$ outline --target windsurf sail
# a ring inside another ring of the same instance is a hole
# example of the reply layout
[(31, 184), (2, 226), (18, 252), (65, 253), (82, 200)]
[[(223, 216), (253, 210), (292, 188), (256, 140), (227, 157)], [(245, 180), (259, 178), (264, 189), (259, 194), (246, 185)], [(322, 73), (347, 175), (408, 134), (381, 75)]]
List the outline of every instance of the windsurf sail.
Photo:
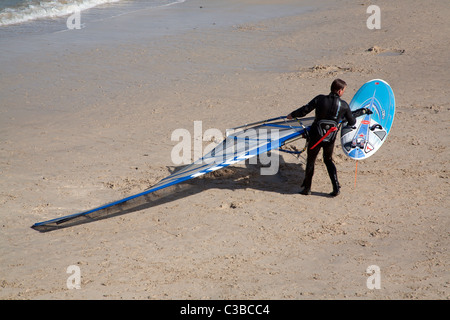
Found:
[(201, 158), (173, 173), (145, 191), (127, 197), (89, 210), (41, 222), (35, 223), (32, 228), (41, 232), (46, 232), (97, 220), (128, 212), (127, 204), (135, 199), (141, 198), (145, 201), (151, 201), (149, 196), (157, 191), (226, 167), (272, 150), (278, 149), (284, 145), (307, 135), (314, 118), (303, 118), (301, 121), (297, 119), (289, 120), (284, 116), (261, 121), (230, 129), (226, 138), (212, 150)]

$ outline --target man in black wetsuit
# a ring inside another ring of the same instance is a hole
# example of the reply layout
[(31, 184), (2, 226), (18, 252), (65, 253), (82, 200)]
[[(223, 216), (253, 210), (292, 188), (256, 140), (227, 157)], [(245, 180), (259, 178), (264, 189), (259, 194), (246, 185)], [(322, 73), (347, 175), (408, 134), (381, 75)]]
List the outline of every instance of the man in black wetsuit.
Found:
[(335, 79), (331, 85), (331, 92), (327, 95), (318, 95), (307, 104), (291, 113), (286, 117), (289, 119), (303, 117), (315, 109), (315, 119), (310, 129), (309, 134), (310, 139), (307, 152), (307, 161), (304, 180), (302, 185), (303, 189), (300, 193), (304, 195), (311, 195), (311, 185), (314, 172), (314, 167), (316, 158), (321, 148), (323, 148), (323, 159), (333, 186), (333, 190), (329, 195), (335, 197), (340, 193), (340, 187), (337, 176), (337, 172), (332, 157), (339, 123), (342, 121), (347, 121), (349, 126), (353, 126), (356, 121), (346, 101), (340, 99), (348, 85), (342, 79)]

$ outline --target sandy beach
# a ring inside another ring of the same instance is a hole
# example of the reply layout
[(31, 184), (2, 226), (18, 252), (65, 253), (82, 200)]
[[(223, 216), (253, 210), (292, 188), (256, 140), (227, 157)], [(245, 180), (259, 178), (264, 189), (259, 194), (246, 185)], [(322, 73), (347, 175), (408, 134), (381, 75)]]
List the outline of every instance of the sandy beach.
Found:
[[(25, 35), (21, 38), (0, 38), (0, 299), (271, 299), (292, 300), (315, 299), (450, 299), (449, 235), (449, 167), (450, 79), (449, 24), (450, 8), (447, 1), (376, 1), (381, 10), (381, 29), (371, 30), (367, 27), (369, 1), (311, 1), (277, 0), (211, 1), (190, 0), (168, 7), (136, 12), (86, 24), (82, 29)], [(323, 160), (317, 160), (311, 196), (298, 195), (304, 174), (305, 159), (282, 153), (277, 175), (261, 177), (258, 165), (237, 164), (169, 190), (163, 200), (126, 214), (42, 234), (30, 228), (34, 223), (86, 210), (143, 191), (171, 173), (176, 167), (171, 160), (172, 132), (180, 127), (193, 132), (195, 121), (202, 121), (203, 131), (214, 127), (221, 131), (247, 123), (285, 115), (310, 101), (315, 95), (328, 93), (332, 80), (339, 77), (349, 84), (343, 99), (349, 102), (360, 86), (374, 78), (384, 79), (393, 87), (397, 107), (393, 128), (381, 149), (369, 159), (359, 162), (355, 183), (355, 162), (344, 155), (338, 141), (334, 157), (342, 189), (337, 198), (326, 196), (332, 189)], [(81, 289), (68, 289), (68, 266), (77, 266), (81, 273)], [(381, 289), (367, 288), (368, 266), (379, 266)]]

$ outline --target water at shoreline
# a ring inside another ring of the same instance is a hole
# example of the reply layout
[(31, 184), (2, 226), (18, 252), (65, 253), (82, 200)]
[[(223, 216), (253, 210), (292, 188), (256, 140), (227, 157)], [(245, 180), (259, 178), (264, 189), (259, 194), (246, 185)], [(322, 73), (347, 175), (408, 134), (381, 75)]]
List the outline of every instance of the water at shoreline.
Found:
[(79, 24), (76, 28), (83, 28), (91, 23), (108, 19), (142, 10), (164, 7), (184, 2), (187, 0), (152, 0), (148, 1), (144, 0), (71, 0), (67, 1), (51, 0), (44, 1), (30, 0), (11, 0), (0, 5), (0, 38), (10, 38), (19, 37), (23, 35), (37, 35), (50, 33), (67, 30), (67, 19), (75, 13), (79, 13)]
[[(260, 50), (257, 54), (250, 49), (248, 41), (257, 36), (242, 32), (249, 23), (268, 19), (304, 13), (312, 8), (287, 2), (283, 4), (248, 5), (239, 1), (211, 1), (206, 5), (201, 0), (187, 0), (172, 6), (132, 10), (130, 6), (127, 14), (122, 10), (114, 11), (117, 5), (110, 5), (107, 9), (95, 8), (81, 13), (81, 23), (85, 25), (79, 30), (69, 30), (66, 25), (66, 17), (54, 20), (45, 20), (0, 29), (0, 58), (1, 90), (3, 102), (0, 112), (7, 112), (8, 116), (2, 119), (28, 120), (60, 112), (69, 112), (93, 105), (103, 105), (108, 97), (115, 96), (144, 84), (151, 87), (169, 85), (181, 80), (190, 81), (198, 74), (208, 75), (221, 74), (244, 68), (251, 70), (277, 70), (279, 63), (271, 51)], [(209, 46), (219, 47), (223, 44), (215, 41), (214, 30), (220, 35), (227, 34), (233, 58), (222, 54), (222, 49), (214, 56), (194, 62), (189, 55), (196, 57)], [(282, 53), (282, 67), (296, 59), (298, 52)], [(14, 28), (22, 28), (28, 32), (14, 32)], [(95, 16), (96, 12), (107, 13), (103, 17)], [(254, 56), (250, 62), (246, 58), (250, 55)], [(258, 36), (265, 37), (265, 31)], [(204, 74), (200, 70), (210, 70)]]

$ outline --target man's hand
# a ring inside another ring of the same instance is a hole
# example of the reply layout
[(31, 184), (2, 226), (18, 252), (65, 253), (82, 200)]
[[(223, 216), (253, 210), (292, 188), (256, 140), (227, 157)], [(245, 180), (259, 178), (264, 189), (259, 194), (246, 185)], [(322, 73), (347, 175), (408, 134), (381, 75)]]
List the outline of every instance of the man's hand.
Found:
[(291, 114), (289, 114), (288, 116), (287, 114), (287, 119), (290, 120), (294, 119), (293, 118)]
[(366, 108), (361, 108), (359, 109), (358, 109), (354, 111), (352, 111), (353, 116), (356, 117), (363, 116), (361, 115), (367, 114), (371, 114), (373, 113), (370, 109)]

